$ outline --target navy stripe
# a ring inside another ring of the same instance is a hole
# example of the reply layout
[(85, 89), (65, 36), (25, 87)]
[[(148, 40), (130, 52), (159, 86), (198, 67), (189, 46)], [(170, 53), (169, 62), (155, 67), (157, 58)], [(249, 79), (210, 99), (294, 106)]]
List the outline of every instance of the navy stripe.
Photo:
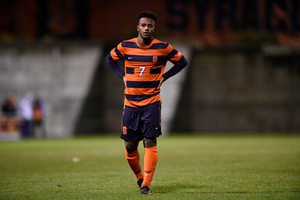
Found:
[(174, 49), (166, 56), (167, 60), (173, 59), (172, 58), (177, 54), (178, 51), (175, 49)]
[[(140, 62), (153, 62), (154, 59), (152, 58), (155, 56), (147, 56), (133, 55), (125, 54), (125, 60), (129, 61)], [(165, 60), (165, 57), (163, 56), (157, 56), (157, 61), (155, 62), (161, 62)]]
[(126, 67), (126, 73), (129, 74), (134, 74), (134, 68), (128, 67)]
[(150, 74), (160, 74), (161, 72), (161, 68), (160, 67), (158, 68), (150, 69)]
[(115, 53), (117, 54), (118, 58), (123, 59), (125, 58), (123, 56), (117, 48), (116, 46), (115, 48)]
[(131, 55), (125, 54), (125, 60), (131, 61), (142, 62), (152, 62), (153, 60), (153, 56), (147, 56)]
[(160, 81), (127, 81), (126, 85), (128, 86), (126, 87), (133, 88), (154, 88), (158, 87)]
[(157, 43), (153, 44), (150, 48), (149, 46), (149, 49), (166, 49), (169, 44), (167, 43)]
[(135, 43), (137, 42), (122, 42), (122, 47), (133, 48), (139, 48), (137, 44)]
[(159, 92), (154, 94), (148, 95), (131, 95), (125, 94), (127, 100), (132, 101), (140, 101), (150, 98), (159, 94)]

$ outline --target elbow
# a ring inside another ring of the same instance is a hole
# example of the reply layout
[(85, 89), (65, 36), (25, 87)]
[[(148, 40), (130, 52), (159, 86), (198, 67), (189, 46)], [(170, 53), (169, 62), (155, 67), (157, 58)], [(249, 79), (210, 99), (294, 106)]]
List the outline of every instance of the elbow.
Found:
[(109, 53), (106, 58), (107, 63), (109, 63), (109, 62), (112, 58), (110, 53)]
[(188, 64), (188, 62), (185, 58), (184, 60), (184, 65), (187, 66)]
[(181, 60), (183, 67), (187, 66), (188, 62), (184, 56), (181, 58)]

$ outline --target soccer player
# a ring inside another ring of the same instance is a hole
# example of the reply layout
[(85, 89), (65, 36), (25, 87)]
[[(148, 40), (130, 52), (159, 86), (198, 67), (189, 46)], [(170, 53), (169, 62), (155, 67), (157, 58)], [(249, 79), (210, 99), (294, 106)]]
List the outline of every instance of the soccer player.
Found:
[[(153, 34), (155, 30), (155, 25), (157, 18), (155, 14), (149, 11), (145, 11), (138, 14), (138, 26), (137, 24), (138, 37), (119, 43), (109, 54), (106, 59), (111, 69), (123, 80), (125, 87), (125, 92), (124, 108), (122, 120), (122, 132), (121, 137), (125, 142), (125, 155), (129, 165), (137, 178), (137, 182), (140, 187), (140, 194), (151, 194), (150, 184), (152, 180), (158, 159), (157, 144), (157, 139), (161, 134), (161, 103), (160, 88), (162, 83), (179, 72), (187, 65), (187, 61), (181, 53), (175, 49), (169, 44), (153, 38)], [(140, 161), (140, 155), (138, 149), (138, 144), (143, 139), (144, 151), (144, 174), (142, 171)], [(167, 61), (173, 62), (174, 66), (164, 74), (164, 72)], [(124, 60), (124, 71), (118, 63), (117, 60)]]

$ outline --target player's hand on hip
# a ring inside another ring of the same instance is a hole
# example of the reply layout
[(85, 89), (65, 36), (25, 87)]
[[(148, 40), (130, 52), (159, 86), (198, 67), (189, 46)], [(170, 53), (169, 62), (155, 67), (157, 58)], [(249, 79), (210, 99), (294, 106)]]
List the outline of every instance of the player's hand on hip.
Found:
[(157, 88), (157, 89), (161, 89), (160, 88), (164, 80), (164, 78), (162, 77)]
[(123, 80), (125, 87), (127, 87), (126, 80), (125, 76), (123, 76)]

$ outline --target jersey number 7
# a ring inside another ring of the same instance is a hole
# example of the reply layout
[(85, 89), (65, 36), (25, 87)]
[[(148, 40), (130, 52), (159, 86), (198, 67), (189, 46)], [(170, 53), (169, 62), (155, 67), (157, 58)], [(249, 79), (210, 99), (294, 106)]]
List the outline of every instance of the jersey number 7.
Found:
[(139, 66), (139, 70), (140, 68), (141, 70), (139, 74), (139, 76), (142, 76), (144, 71), (145, 71), (146, 67), (144, 66)]

